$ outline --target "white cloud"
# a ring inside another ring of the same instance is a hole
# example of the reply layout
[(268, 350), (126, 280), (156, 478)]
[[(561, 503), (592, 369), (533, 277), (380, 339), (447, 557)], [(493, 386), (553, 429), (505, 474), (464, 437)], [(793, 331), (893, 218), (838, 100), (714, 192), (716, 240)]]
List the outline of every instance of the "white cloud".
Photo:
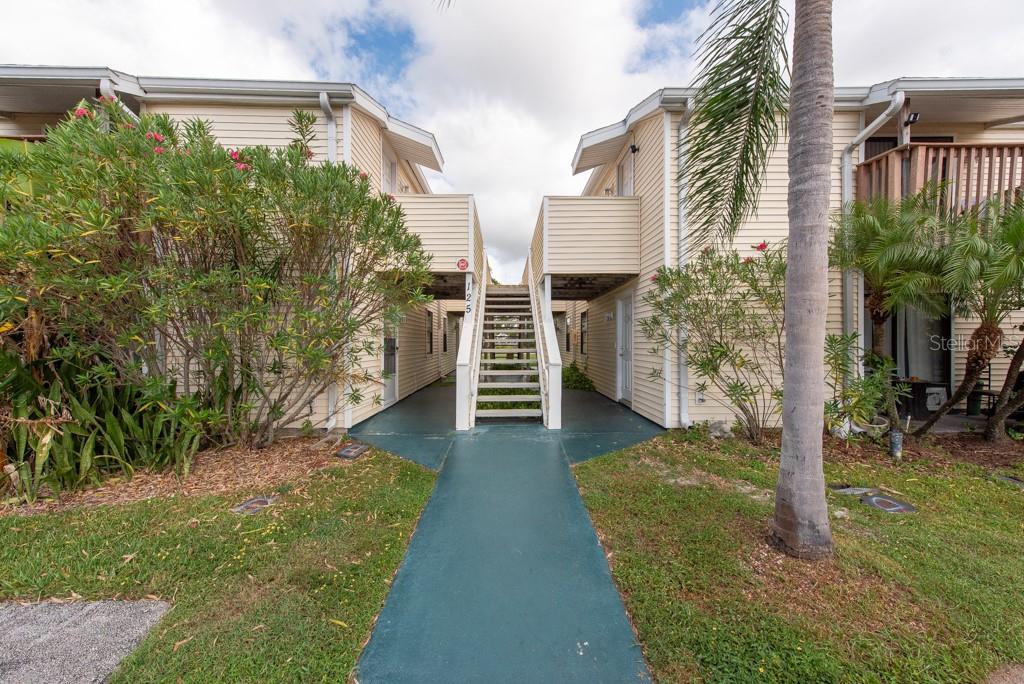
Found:
[[(4, 8), (5, 40), (0, 46), (0, 62), (95, 65), (150, 75), (273, 78), (327, 78), (356, 81), (411, 122), (435, 132), (447, 161), (445, 177), (435, 181), (435, 189), (475, 193), (491, 258), (501, 281), (517, 281), (542, 195), (578, 192), (586, 178), (571, 176), (569, 164), (580, 133), (619, 120), (631, 106), (660, 86), (686, 84), (690, 77), (692, 42), (706, 23), (708, 1), (682, 13), (679, 21), (647, 27), (637, 25), (644, 0), (522, 0), (513, 4), (481, 0), (458, 0), (442, 12), (433, 0), (315, 0), (290, 4), (261, 0), (180, 0), (172, 5), (152, 0), (138, 2), (37, 0)], [(864, 85), (902, 75), (1019, 75), (1024, 58), (1018, 0), (988, 0), (967, 13), (955, 0), (861, 0), (835, 3), (836, 82), (845, 85)], [(397, 81), (374, 71), (373, 61), (359, 51), (347, 30), (381, 23), (408, 24), (417, 40), (413, 59)]]

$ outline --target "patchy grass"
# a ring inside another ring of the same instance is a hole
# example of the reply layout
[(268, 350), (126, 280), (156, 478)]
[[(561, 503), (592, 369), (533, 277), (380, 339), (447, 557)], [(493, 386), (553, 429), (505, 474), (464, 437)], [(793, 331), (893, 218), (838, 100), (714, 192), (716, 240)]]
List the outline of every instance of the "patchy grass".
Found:
[(676, 431), (629, 449), (575, 467), (582, 494), (610, 556), (614, 573), (658, 681), (891, 682), (978, 682), (1004, 664), (1024, 661), (1024, 491), (990, 478), (990, 469), (952, 459), (937, 442), (916, 447), (912, 462), (894, 465), (877, 449), (830, 444), (826, 480), (881, 488), (919, 507), (916, 514), (897, 515), (869, 509), (854, 498), (828, 492), (830, 509), (848, 508), (848, 517), (832, 520), (837, 553), (831, 562), (807, 563), (782, 556), (764, 542), (772, 511), (778, 449), (757, 448), (735, 439), (715, 443), (699, 432)]
[(115, 675), (115, 682), (186, 681), (340, 681), (350, 672), (384, 599), (420, 513), (433, 487), (434, 475), (424, 469), (376, 450), (354, 463), (325, 470), (275, 488), (281, 499), (258, 515), (238, 516), (227, 510), (253, 492), (193, 497), (157, 498), (121, 506), (103, 506), (25, 517), (0, 517), (0, 599), (35, 600), (49, 597), (94, 599), (158, 597), (170, 601), (174, 607)]

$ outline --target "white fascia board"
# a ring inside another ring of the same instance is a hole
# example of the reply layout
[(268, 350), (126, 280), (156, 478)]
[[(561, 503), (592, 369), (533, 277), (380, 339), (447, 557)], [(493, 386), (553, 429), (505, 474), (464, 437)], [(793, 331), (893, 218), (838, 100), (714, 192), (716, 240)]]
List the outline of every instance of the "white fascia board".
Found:
[(937, 96), (945, 95), (952, 96), (1024, 96), (1024, 78), (946, 78), (903, 77), (871, 86), (862, 101), (865, 106), (887, 103), (895, 92), (904, 91), (909, 97), (915, 94)]
[(593, 168), (601, 164), (594, 164), (582, 167), (580, 161), (583, 153), (586, 149), (598, 144), (609, 142), (620, 137), (624, 138), (633, 124), (655, 112), (661, 105), (662, 96), (665, 90), (657, 90), (631, 109), (623, 120), (601, 128), (585, 133), (580, 139), (572, 163), (572, 169), (574, 174)]
[(390, 132), (424, 148), (432, 162), (426, 166), (437, 171), (442, 171), (444, 164), (443, 156), (433, 134), (390, 115), (385, 107), (359, 87), (353, 84), (352, 89), (354, 104), (378, 121), (382, 127)]
[(199, 96), (248, 97), (299, 98), (304, 99), (319, 98), (319, 92), (326, 92), (332, 103), (347, 102), (353, 99), (354, 85), (347, 83), (327, 82), (226, 79), (191, 78), (139, 77), (138, 82), (147, 97), (159, 97), (164, 100), (171, 96), (179, 96), (184, 99), (189, 99)]
[(104, 67), (35, 66), (31, 65), (0, 65), (0, 84), (13, 85), (42, 85), (46, 86), (99, 84), (101, 80), (108, 79), (116, 91), (137, 96), (144, 94), (136, 78), (132, 75)]

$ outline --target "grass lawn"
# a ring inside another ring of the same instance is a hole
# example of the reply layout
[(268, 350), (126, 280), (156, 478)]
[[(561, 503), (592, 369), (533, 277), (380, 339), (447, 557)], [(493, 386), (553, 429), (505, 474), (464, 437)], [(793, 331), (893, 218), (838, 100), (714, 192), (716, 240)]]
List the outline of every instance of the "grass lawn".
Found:
[(344, 681), (352, 668), (384, 599), (420, 513), (432, 489), (435, 475), (424, 469), (376, 450), (354, 463), (321, 471), (277, 488), (280, 500), (259, 514), (241, 517), (227, 510), (245, 498), (246, 493), (214, 496), (161, 498), (119, 506), (106, 506), (26, 517), (0, 516), (0, 598), (29, 600), (51, 597), (126, 598), (158, 597), (173, 603), (170, 611), (114, 676), (117, 682), (304, 681)]
[(831, 445), (826, 481), (885, 488), (918, 507), (918, 513), (898, 515), (869, 509), (854, 498), (829, 492), (830, 510), (848, 508), (848, 518), (832, 519), (836, 548), (835, 560), (816, 564), (793, 560), (774, 551), (764, 541), (772, 511), (778, 449), (755, 448), (737, 440), (715, 442), (697, 432), (672, 432), (630, 449), (584, 463), (575, 469), (583, 496), (611, 558), (612, 569), (658, 682), (960, 682), (979, 681), (1004, 664), (1024, 661), (1024, 491), (989, 477), (990, 470), (948, 458), (937, 448), (902, 465), (891, 465), (876, 448), (843, 453), (842, 445)]

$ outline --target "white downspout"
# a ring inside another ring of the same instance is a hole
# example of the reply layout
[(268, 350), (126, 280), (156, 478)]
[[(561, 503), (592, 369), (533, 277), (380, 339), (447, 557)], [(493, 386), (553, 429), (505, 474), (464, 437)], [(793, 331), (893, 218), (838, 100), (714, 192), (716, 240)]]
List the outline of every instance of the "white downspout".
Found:
[(135, 122), (139, 122), (139, 116), (134, 112), (118, 98), (116, 92), (113, 87), (111, 80), (107, 78), (101, 78), (99, 84), (99, 89), (100, 93), (103, 97), (117, 102), (120, 108)]
[[(327, 126), (327, 153), (328, 161), (335, 163), (337, 159), (337, 125), (333, 110), (327, 92), (322, 91), (318, 94), (320, 107), (326, 118)], [(337, 425), (337, 419), (338, 387), (336, 383), (331, 383), (327, 390), (328, 417), (325, 425), (328, 431), (333, 430)], [(350, 407), (347, 400), (346, 408)], [(348, 423), (348, 417), (343, 421)], [(345, 425), (346, 429), (351, 426)]]
[[(849, 204), (853, 199), (854, 190), (853, 183), (853, 170), (852, 157), (853, 151), (857, 148), (887, 122), (902, 108), (906, 98), (904, 91), (896, 91), (893, 96), (887, 109), (863, 129), (852, 139), (842, 151), (841, 160), (841, 191), (842, 211), (846, 211)], [(844, 335), (854, 332), (852, 303), (853, 275), (849, 269), (845, 269), (842, 274), (842, 323)]]
[[(686, 188), (686, 179), (682, 172), (686, 149), (685, 138), (691, 111), (687, 108), (680, 119), (677, 130), (677, 165), (676, 163), (678, 228), (677, 237), (677, 264), (680, 268), (685, 267), (688, 261), (688, 226), (685, 208)], [(685, 429), (693, 425), (689, 412), (688, 362), (685, 350), (680, 346), (677, 353), (678, 381), (679, 427)], [(679, 334), (681, 341), (686, 330), (680, 330)]]
[(333, 163), (337, 162), (337, 122), (327, 92), (323, 91), (319, 93), (319, 103), (322, 111), (326, 117), (327, 125), (327, 152), (328, 160)]

